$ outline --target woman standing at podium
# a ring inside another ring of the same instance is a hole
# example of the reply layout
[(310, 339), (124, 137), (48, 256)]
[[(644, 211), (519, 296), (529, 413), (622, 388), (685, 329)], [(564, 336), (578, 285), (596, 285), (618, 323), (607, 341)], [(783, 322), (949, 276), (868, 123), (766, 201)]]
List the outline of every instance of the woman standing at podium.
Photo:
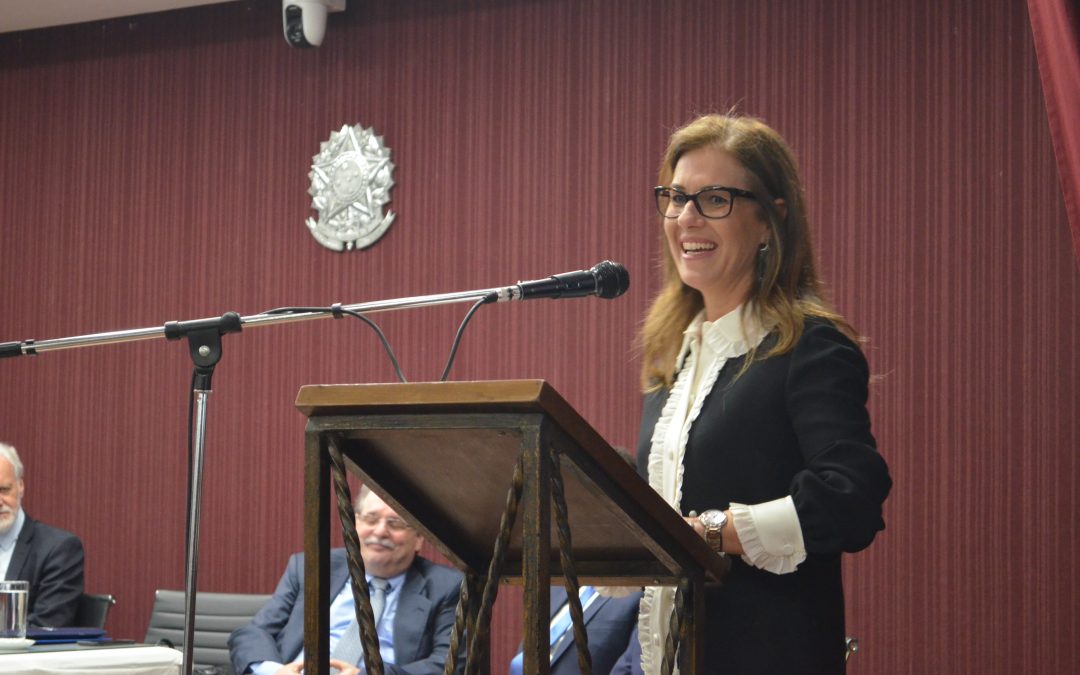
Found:
[[(706, 673), (843, 673), (845, 632), (840, 554), (864, 549), (884, 526), (881, 508), (891, 486), (887, 468), (876, 447), (867, 410), (868, 367), (851, 327), (824, 299), (812, 249), (803, 190), (792, 153), (777, 132), (755, 118), (709, 114), (675, 131), (664, 156), (655, 197), (662, 227), (664, 284), (648, 313), (641, 332), (645, 401), (638, 455), (639, 469), (654, 488), (685, 517), (713, 548), (732, 557), (732, 570), (721, 587), (706, 591)], [(642, 601), (639, 631), (645, 673), (659, 673), (675, 589), (649, 587)]]

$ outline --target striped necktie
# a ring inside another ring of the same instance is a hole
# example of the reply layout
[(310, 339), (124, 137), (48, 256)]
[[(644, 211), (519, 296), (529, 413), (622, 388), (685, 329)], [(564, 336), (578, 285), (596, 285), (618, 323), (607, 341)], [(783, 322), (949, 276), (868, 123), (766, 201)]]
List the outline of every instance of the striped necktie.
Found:
[[(357, 621), (355, 615), (332, 652), (331, 657), (358, 666), (363, 656), (363, 650)], [(377, 628), (385, 606), (387, 595), (390, 589), (389, 583), (386, 579), (374, 577), (369, 581), (370, 601), (374, 617), (374, 623)]]

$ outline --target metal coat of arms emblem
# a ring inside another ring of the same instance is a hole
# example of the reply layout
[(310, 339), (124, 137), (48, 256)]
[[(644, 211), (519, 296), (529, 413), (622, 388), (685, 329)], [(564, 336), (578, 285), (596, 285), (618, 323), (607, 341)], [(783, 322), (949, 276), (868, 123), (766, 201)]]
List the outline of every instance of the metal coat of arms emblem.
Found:
[(381, 137), (358, 124), (354, 126), (345, 125), (320, 144), (320, 152), (314, 156), (310, 173), (312, 206), (319, 214), (318, 220), (308, 217), (306, 224), (317, 241), (325, 247), (338, 251), (370, 247), (383, 235), (393, 222), (395, 213), (388, 211), (384, 214), (384, 207), (390, 200), (390, 191), (394, 184), (392, 176), (394, 165)]

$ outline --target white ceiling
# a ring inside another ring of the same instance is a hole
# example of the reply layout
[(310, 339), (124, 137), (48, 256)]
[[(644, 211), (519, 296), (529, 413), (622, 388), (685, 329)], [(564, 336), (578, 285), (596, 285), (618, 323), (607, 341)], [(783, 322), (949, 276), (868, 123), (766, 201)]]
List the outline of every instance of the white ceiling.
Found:
[(0, 33), (100, 20), (224, 2), (234, 0), (0, 0)]

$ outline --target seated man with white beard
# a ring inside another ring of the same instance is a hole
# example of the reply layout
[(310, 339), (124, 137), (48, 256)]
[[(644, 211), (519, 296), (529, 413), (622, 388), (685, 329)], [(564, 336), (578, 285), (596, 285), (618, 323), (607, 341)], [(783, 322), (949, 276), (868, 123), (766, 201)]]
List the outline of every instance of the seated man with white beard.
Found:
[[(363, 486), (355, 502), (356, 522), (385, 672), (406, 675), (442, 675), (449, 650), (449, 641), (462, 579), (460, 572), (417, 556), (424, 539), (375, 494)], [(229, 639), (231, 661), (237, 674), (284, 675), (303, 672), (304, 576), (303, 553), (293, 554), (273, 596), (248, 625), (236, 630)], [(355, 675), (363, 661), (355, 618), (355, 608), (344, 549), (333, 549), (330, 556), (330, 665), (345, 675)]]
[(70, 626), (74, 620), (78, 602), (84, 587), (84, 552), (82, 543), (75, 534), (32, 520), (21, 507), (25, 491), (22, 463), (15, 448), (0, 442), (0, 579), (29, 581), (29, 602), (27, 617), (29, 626), (59, 627)]

